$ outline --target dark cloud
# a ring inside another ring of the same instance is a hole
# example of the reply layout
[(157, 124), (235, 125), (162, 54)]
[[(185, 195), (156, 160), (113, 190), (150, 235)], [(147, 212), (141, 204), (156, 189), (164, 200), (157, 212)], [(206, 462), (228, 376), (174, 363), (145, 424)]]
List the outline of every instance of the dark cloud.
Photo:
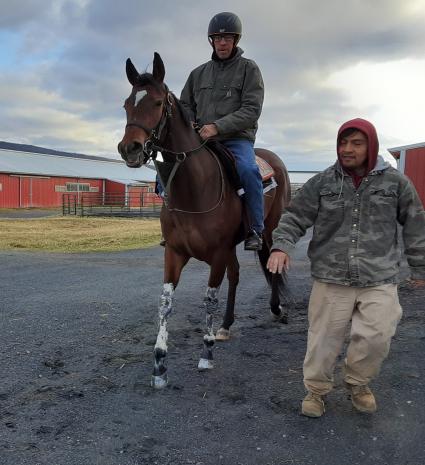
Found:
[[(243, 22), (243, 35), (241, 43), (247, 57), (255, 59), (262, 71), (266, 86), (266, 98), (258, 136), (259, 143), (274, 148), (292, 163), (327, 164), (334, 159), (334, 139), (337, 126), (345, 120), (358, 115), (358, 109), (350, 103), (346, 92), (325, 85), (327, 78), (334, 72), (362, 62), (376, 63), (409, 57), (424, 58), (425, 29), (423, 25), (425, 14), (417, 6), (420, 2), (392, 0), (329, 0), (321, 3), (313, 0), (247, 2), (243, 0), (207, 2), (160, 0), (149, 2), (145, 0), (55, 0), (6, 2), (1, 0), (0, 27), (21, 33), (20, 68), (7, 82), (4, 75), (0, 85), (14, 87), (19, 82), (28, 82), (38, 90), (31, 98), (46, 98), (45, 105), (61, 115), (53, 126), (43, 131), (43, 125), (54, 120), (52, 114), (40, 112), (30, 115), (25, 128), (28, 134), (36, 134), (29, 126), (35, 126), (52, 148), (62, 148), (78, 144), (71, 150), (80, 151), (82, 142), (90, 153), (110, 151), (115, 155), (115, 143), (110, 134), (119, 134), (123, 127), (124, 116), (121, 104), (131, 91), (125, 75), (125, 59), (130, 56), (140, 71), (150, 70), (154, 51), (160, 52), (165, 64), (167, 85), (178, 95), (191, 69), (210, 58), (211, 50), (206, 34), (209, 19), (217, 12), (231, 10), (240, 15)], [(8, 100), (6, 111), (1, 93), (0, 118), (7, 115), (9, 124), (0, 129), (0, 139), (9, 140), (18, 135), (21, 121), (13, 121), (14, 115), (20, 114), (19, 106), (31, 103)], [(85, 124), (95, 132), (92, 138), (87, 134), (80, 140), (60, 128), (68, 116), (79, 131)], [(106, 131), (103, 144), (99, 145), (99, 131)], [(372, 101), (363, 113), (374, 113)], [(31, 144), (40, 141), (26, 140)], [(59, 137), (52, 130), (62, 133)]]

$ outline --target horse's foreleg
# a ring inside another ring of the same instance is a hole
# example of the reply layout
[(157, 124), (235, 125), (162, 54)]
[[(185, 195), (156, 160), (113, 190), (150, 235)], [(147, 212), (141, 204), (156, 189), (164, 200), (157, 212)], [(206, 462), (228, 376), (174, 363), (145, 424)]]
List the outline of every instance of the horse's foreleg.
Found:
[(168, 337), (167, 324), (167, 320), (173, 308), (173, 297), (175, 288), (178, 283), (182, 269), (189, 259), (177, 254), (166, 246), (165, 257), (164, 282), (158, 311), (159, 323), (159, 329), (156, 342), (154, 349), (154, 366), (151, 383), (154, 388), (159, 389), (166, 387), (168, 382), (167, 369), (165, 362), (167, 351), (167, 343)]
[(227, 267), (228, 291), (226, 309), (223, 319), (221, 327), (217, 330), (216, 335), (216, 341), (224, 341), (230, 339), (230, 327), (234, 321), (234, 311), (236, 292), (239, 281), (239, 264), (236, 253), (236, 248), (235, 248), (228, 262)]
[(211, 265), (211, 268), (209, 280), (204, 300), (204, 305), (206, 313), (206, 333), (203, 340), (203, 352), (199, 362), (198, 367), (201, 370), (205, 370), (213, 368), (213, 348), (215, 340), (213, 325), (213, 319), (218, 307), (218, 297), (219, 289), (225, 273), (226, 267), (226, 260), (225, 255), (221, 257), (216, 257), (215, 263)]
[(174, 285), (171, 283), (164, 283), (162, 294), (160, 299), (159, 314), (159, 329), (154, 350), (154, 366), (151, 384), (154, 388), (160, 389), (166, 386), (168, 382), (167, 371), (165, 364), (165, 360), (167, 353), (167, 342), (168, 338), (167, 323), (167, 319), (173, 308), (173, 303)]

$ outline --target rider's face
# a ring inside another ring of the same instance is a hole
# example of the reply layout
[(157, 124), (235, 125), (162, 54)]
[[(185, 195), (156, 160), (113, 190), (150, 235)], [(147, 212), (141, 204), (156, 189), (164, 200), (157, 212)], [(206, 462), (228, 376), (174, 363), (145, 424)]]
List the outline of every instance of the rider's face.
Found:
[(226, 34), (220, 35), (213, 36), (213, 42), (215, 51), (219, 59), (224, 60), (230, 57), (234, 46), (235, 40), (235, 36), (230, 34)]

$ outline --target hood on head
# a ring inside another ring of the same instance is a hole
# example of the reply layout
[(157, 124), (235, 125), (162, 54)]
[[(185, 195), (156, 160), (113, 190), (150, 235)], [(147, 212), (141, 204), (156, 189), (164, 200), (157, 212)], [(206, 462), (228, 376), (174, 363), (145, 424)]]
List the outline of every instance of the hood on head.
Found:
[(339, 159), (339, 155), (338, 148), (339, 144), (340, 136), (342, 132), (349, 128), (353, 128), (358, 130), (362, 132), (367, 136), (368, 144), (368, 157), (367, 170), (366, 174), (373, 170), (376, 164), (378, 155), (379, 147), (379, 143), (376, 130), (372, 123), (364, 119), (360, 118), (356, 118), (346, 122), (340, 127), (338, 131), (337, 142), (337, 147), (338, 161)]

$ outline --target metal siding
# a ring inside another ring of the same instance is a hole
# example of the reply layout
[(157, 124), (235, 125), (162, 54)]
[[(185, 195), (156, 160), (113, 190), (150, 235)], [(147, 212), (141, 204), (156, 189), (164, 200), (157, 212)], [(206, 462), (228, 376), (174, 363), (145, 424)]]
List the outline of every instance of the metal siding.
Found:
[(19, 208), (19, 178), (9, 176), (9, 175), (0, 173), (0, 182), (2, 185), (2, 189), (0, 192), (0, 208)]
[(55, 186), (65, 186), (66, 183), (86, 183), (93, 187), (97, 187), (99, 195), (103, 193), (103, 180), (99, 179), (74, 178), (60, 177), (45, 178), (34, 176), (29, 177), (25, 176), (12, 176), (0, 174), (0, 181), (3, 185), (3, 189), (0, 193), (0, 208), (15, 208), (46, 207), (61, 207), (64, 192), (55, 192)]
[(58, 156), (34, 153), (29, 153), (0, 149), (0, 171), (3, 173), (42, 176), (70, 177), (75, 178), (83, 176), (87, 178), (98, 179), (109, 179), (118, 180), (128, 184), (135, 181), (143, 182), (155, 180), (155, 171), (144, 166), (138, 169), (128, 168), (123, 161), (115, 160), (110, 161), (81, 159), (70, 157)]
[(105, 193), (107, 194), (111, 193), (112, 194), (125, 194), (125, 189), (126, 185), (124, 184), (112, 181), (106, 180), (105, 185)]
[(425, 206), (425, 147), (419, 147), (406, 150), (406, 157), (405, 168), (404, 173), (410, 178), (414, 185), (424, 206)]

